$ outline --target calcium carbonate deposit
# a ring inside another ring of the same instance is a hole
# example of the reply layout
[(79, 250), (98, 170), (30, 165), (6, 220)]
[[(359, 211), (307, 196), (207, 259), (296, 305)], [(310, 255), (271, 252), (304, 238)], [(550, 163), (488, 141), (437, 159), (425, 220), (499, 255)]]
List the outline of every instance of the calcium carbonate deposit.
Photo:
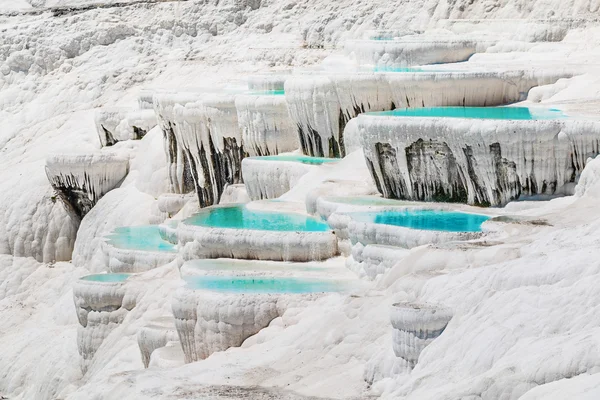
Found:
[(215, 399), (290, 400), (328, 399), (495, 400), (600, 399), (600, 210), (600, 12), (598, 0), (413, 0), (409, 1), (297, 0), (0, 0), (0, 399), (31, 400)]

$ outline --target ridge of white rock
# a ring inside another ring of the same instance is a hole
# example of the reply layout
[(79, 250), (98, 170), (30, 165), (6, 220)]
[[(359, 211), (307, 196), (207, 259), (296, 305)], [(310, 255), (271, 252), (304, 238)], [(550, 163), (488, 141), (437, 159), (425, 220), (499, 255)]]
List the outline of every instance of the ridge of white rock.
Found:
[(311, 165), (299, 162), (279, 160), (269, 160), (253, 157), (247, 157), (242, 162), (242, 171), (247, 192), (251, 200), (274, 199), (279, 197), (290, 190), (297, 184), (301, 177), (313, 170), (319, 167), (315, 165)]
[[(301, 147), (304, 154), (313, 156), (342, 157), (355, 149), (358, 140), (354, 138), (350, 139), (350, 149), (345, 148), (344, 129), (351, 119), (365, 112), (391, 110), (396, 108), (413, 107), (458, 106), (489, 106), (507, 104), (524, 100), (532, 87), (556, 82), (558, 79), (573, 76), (573, 70), (481, 70), (437, 72), (356, 73), (327, 74), (312, 76), (292, 76), (285, 82), (285, 94), (291, 118), (298, 127)], [(357, 132), (354, 127), (351, 132)]]
[(285, 96), (281, 95), (247, 94), (241, 94), (236, 97), (235, 102), (239, 124), (242, 129), (242, 141), (245, 151), (251, 156), (258, 156), (275, 155), (296, 150), (300, 147), (297, 129), (289, 114)]
[(177, 257), (176, 251), (158, 251), (144, 250), (125, 248), (120, 248), (107, 242), (102, 242), (101, 246), (107, 260), (107, 270), (112, 273), (139, 273), (148, 271), (169, 263)]
[(150, 323), (139, 329), (137, 333), (137, 341), (145, 368), (149, 367), (152, 354), (158, 349), (165, 347), (170, 342), (179, 342), (179, 337), (175, 325), (175, 319), (171, 316), (168, 317), (156, 318), (150, 321)]
[(129, 165), (129, 159), (119, 155), (108, 153), (97, 153), (93, 154), (58, 154), (49, 156), (46, 161), (46, 173), (53, 188), (66, 207), (79, 219), (83, 218), (106, 193), (118, 186), (128, 173)]
[(251, 259), (279, 261), (304, 261), (325, 260), (338, 254), (337, 238), (332, 231), (311, 232), (307, 231), (272, 231), (245, 229), (235, 229), (199, 226), (190, 225), (183, 222), (178, 225), (176, 233), (178, 240), (179, 255), (185, 260), (200, 258), (228, 258)]
[(126, 286), (124, 280), (119, 282), (103, 282), (79, 279), (73, 287), (73, 296), (78, 319), (80, 324), (77, 332), (78, 350), (81, 357), (81, 367), (84, 374), (92, 362), (94, 355), (108, 336), (124, 319), (128, 312), (136, 306), (136, 294), (131, 292)]
[(254, 335), (264, 328), (268, 326), (271, 321), (282, 315), (286, 308), (289, 296), (276, 294), (233, 294), (219, 293), (202, 290), (194, 290), (186, 287), (177, 291), (172, 305), (175, 322), (185, 357), (186, 364), (204, 359), (216, 352), (223, 351), (231, 347), (239, 347), (249, 337)]
[(421, 352), (434, 340), (441, 335), (453, 316), (452, 310), (443, 307), (427, 304), (405, 303), (397, 303), (392, 306), (390, 314), (390, 318), (393, 329), (392, 340), (393, 338), (393, 350), (396, 356), (406, 360), (412, 369), (417, 363)]
[(361, 278), (365, 277), (370, 280), (374, 280), (378, 277), (384, 274), (394, 266), (397, 262), (405, 257), (410, 251), (406, 249), (390, 246), (378, 245), (370, 244), (365, 246), (360, 243), (356, 243), (352, 248), (351, 256), (346, 261), (347, 268), (356, 273)]
[(600, 123), (583, 119), (535, 120), (500, 120), (437, 118), (407, 118), (379, 117), (363, 115), (357, 118), (367, 163), (380, 193), (389, 198), (417, 200), (461, 202), (487, 206), (503, 205), (522, 196), (529, 196), (541, 194), (572, 194), (575, 184), (589, 157), (599, 153)]
[(418, 36), (413, 38), (403, 37), (392, 40), (353, 40), (344, 42), (344, 52), (359, 65), (373, 65), (386, 68), (395, 68), (412, 67), (420, 65), (464, 62), (477, 52), (485, 51), (487, 47), (493, 45), (495, 41), (490, 40), (454, 38), (444, 39), (437, 37)]
[(227, 95), (206, 95), (204, 100), (182, 106), (177, 104), (173, 109), (175, 129), (175, 140), (186, 155), (189, 165), (200, 207), (205, 207), (218, 204), (226, 184), (238, 184), (242, 182), (241, 163), (245, 155), (245, 150), (241, 133), (238, 123), (235, 105), (235, 95)]

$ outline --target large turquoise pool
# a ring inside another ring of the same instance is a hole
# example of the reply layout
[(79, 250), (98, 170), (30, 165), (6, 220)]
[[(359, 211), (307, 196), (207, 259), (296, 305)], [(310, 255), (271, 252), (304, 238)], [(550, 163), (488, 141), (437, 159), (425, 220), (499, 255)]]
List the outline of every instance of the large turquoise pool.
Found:
[(317, 232), (324, 232), (329, 230), (329, 226), (324, 222), (313, 217), (300, 214), (253, 210), (248, 209), (242, 205), (233, 205), (222, 207), (210, 207), (202, 210), (184, 221), (184, 224), (208, 227), (238, 229), (258, 230), (269, 231), (294, 231)]
[(193, 276), (184, 278), (189, 288), (193, 289), (214, 291), (232, 293), (288, 293), (293, 294), (327, 292), (334, 292), (341, 291), (348, 288), (348, 284), (345, 284), (338, 281), (301, 278), (254, 277), (218, 276)]
[(123, 282), (132, 275), (131, 274), (123, 273), (108, 273), (106, 274), (98, 274), (88, 275), (81, 278), (81, 280), (99, 282), (114, 283)]
[(555, 109), (534, 108), (524, 107), (433, 107), (429, 108), (403, 108), (390, 111), (376, 112), (368, 113), (368, 115), (402, 117), (434, 117), (455, 118), (478, 119), (517, 120), (544, 120), (564, 118), (564, 114), (559, 110)]
[(341, 160), (334, 158), (314, 157), (302, 155), (272, 155), (273, 156), (250, 157), (253, 159), (259, 160), (276, 161), (280, 161), (299, 162), (304, 164), (315, 165), (319, 165), (327, 163), (336, 162)]
[(458, 212), (431, 210), (403, 210), (401, 211), (363, 212), (357, 212), (349, 213), (352, 219), (356, 221), (397, 226), (421, 230), (430, 230), (456, 232), (480, 232), (482, 223), (490, 218), (484, 215)]
[(121, 227), (114, 230), (111, 234), (107, 236), (107, 242), (115, 247), (125, 249), (149, 251), (170, 252), (175, 252), (175, 246), (167, 241), (163, 240), (160, 234), (158, 225), (146, 225), (144, 226), (139, 226)]

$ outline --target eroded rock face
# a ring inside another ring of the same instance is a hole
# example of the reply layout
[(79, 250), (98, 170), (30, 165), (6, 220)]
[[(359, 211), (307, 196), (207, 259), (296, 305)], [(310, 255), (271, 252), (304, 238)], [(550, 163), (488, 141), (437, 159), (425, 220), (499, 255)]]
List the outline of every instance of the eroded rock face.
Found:
[(97, 111), (95, 117), (96, 130), (102, 147), (110, 147), (121, 141), (130, 140), (141, 140), (146, 134), (150, 130), (157, 125), (157, 121), (154, 111), (150, 109), (146, 109), (134, 110), (126, 108), (104, 108)]
[(179, 338), (175, 326), (175, 322), (173, 317), (165, 317), (153, 320), (148, 324), (138, 330), (137, 337), (138, 344), (145, 368), (148, 368), (151, 358), (152, 353), (156, 350), (165, 346), (170, 342), (178, 342)]
[(354, 136), (346, 149), (344, 132), (350, 120), (365, 112), (391, 110), (396, 108), (413, 107), (457, 106), (489, 106), (507, 104), (523, 100), (532, 87), (556, 82), (560, 78), (573, 76), (572, 71), (538, 71), (452, 72), (357, 73), (309, 75), (292, 77), (285, 82), (285, 95), (289, 110), (290, 116), (297, 128), (303, 153), (307, 155), (323, 157), (343, 157), (354, 149), (357, 140)]
[(390, 317), (393, 329), (392, 337), (393, 349), (396, 356), (407, 361), (410, 368), (414, 368), (423, 349), (429, 345), (434, 340), (441, 335), (453, 316), (452, 310), (442, 307), (435, 306), (427, 304), (403, 303), (397, 303), (392, 306)]
[(369, 116), (360, 116), (357, 120), (363, 135), (361, 139), (368, 167), (380, 192), (387, 198), (427, 201), (467, 203), (482, 206), (495, 206), (505, 204), (522, 196), (565, 194), (570, 194), (589, 157), (599, 153), (600, 125), (592, 121), (564, 119), (558, 120), (495, 120), (439, 118), (418, 119), (414, 118), (380, 118)]
[(251, 200), (272, 199), (277, 198), (287, 192), (297, 184), (301, 177), (313, 170), (317, 166), (305, 164), (298, 162), (263, 160), (255, 158), (245, 158), (242, 164), (243, 168), (244, 180), (248, 194)]
[(186, 364), (207, 358), (212, 353), (225, 350), (231, 347), (239, 347), (249, 337), (254, 335), (264, 328), (268, 326), (271, 321), (282, 314), (286, 306), (286, 296), (273, 294), (228, 294), (205, 291), (200, 291), (185, 288), (178, 290), (173, 303), (173, 315), (185, 357)]
[(99, 154), (75, 155), (70, 154), (49, 156), (46, 161), (46, 173), (52, 186), (69, 211), (76, 216), (80, 221), (100, 199), (109, 191), (118, 186), (128, 173), (129, 160), (124, 157), (107, 153), (97, 153)]
[(186, 156), (200, 206), (203, 207), (218, 204), (226, 186), (232, 184), (238, 184), (242, 182), (241, 166), (242, 160), (246, 155), (242, 141), (233, 95), (208, 96), (203, 101), (175, 107), (174, 116), (176, 122), (175, 137), (178, 144)]

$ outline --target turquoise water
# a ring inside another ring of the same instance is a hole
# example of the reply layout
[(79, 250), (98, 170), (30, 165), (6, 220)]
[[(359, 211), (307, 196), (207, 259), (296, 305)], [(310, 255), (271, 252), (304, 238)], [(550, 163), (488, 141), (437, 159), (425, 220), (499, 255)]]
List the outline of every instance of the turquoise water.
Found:
[(482, 223), (490, 218), (484, 215), (456, 212), (432, 210), (404, 210), (402, 211), (364, 212), (354, 212), (349, 214), (355, 221), (391, 225), (421, 230), (430, 230), (456, 232), (480, 232)]
[(433, 107), (429, 108), (407, 108), (397, 109), (390, 111), (368, 113), (368, 115), (402, 117), (435, 117), (456, 118), (479, 119), (519, 120), (543, 120), (563, 118), (564, 116), (561, 111), (554, 109), (531, 108), (525, 107)]
[(287, 271), (291, 270), (296, 271), (323, 271), (324, 267), (313, 266), (309, 263), (275, 262), (227, 259), (204, 259), (189, 261), (183, 264), (182, 268), (186, 267), (196, 269), (200, 271), (224, 271), (222, 270), (231, 271)]
[(298, 162), (305, 164), (314, 165), (320, 165), (325, 163), (336, 162), (340, 160), (338, 159), (332, 158), (314, 157), (302, 155), (272, 155), (274, 156), (251, 157), (251, 158), (259, 160), (283, 161)]
[(380, 197), (370, 196), (358, 196), (354, 197), (327, 197), (326, 200), (336, 203), (361, 206), (398, 206), (405, 205), (408, 203), (405, 201), (389, 199)]
[(282, 89), (275, 89), (277, 90), (273, 90), (255, 91), (251, 91), (250, 94), (253, 95), (285, 95), (285, 91)]
[(334, 292), (344, 290), (346, 286), (337, 281), (300, 278), (251, 277), (219, 276), (194, 276), (194, 277), (184, 277), (188, 288), (233, 293), (297, 293)]
[(324, 232), (329, 230), (329, 226), (316, 218), (299, 214), (250, 210), (242, 205), (233, 205), (224, 207), (210, 207), (205, 209), (185, 220), (185, 224), (199, 226), (223, 228), (274, 231), (294, 231), (317, 232)]
[(98, 274), (88, 275), (79, 279), (87, 281), (104, 282), (110, 283), (122, 282), (132, 275), (131, 274), (123, 273), (110, 273), (106, 274)]
[(139, 226), (121, 227), (114, 230), (111, 234), (107, 236), (108, 243), (116, 247), (125, 249), (151, 251), (170, 252), (175, 252), (175, 248), (174, 245), (162, 239), (160, 234), (158, 225), (147, 225), (145, 226)]

